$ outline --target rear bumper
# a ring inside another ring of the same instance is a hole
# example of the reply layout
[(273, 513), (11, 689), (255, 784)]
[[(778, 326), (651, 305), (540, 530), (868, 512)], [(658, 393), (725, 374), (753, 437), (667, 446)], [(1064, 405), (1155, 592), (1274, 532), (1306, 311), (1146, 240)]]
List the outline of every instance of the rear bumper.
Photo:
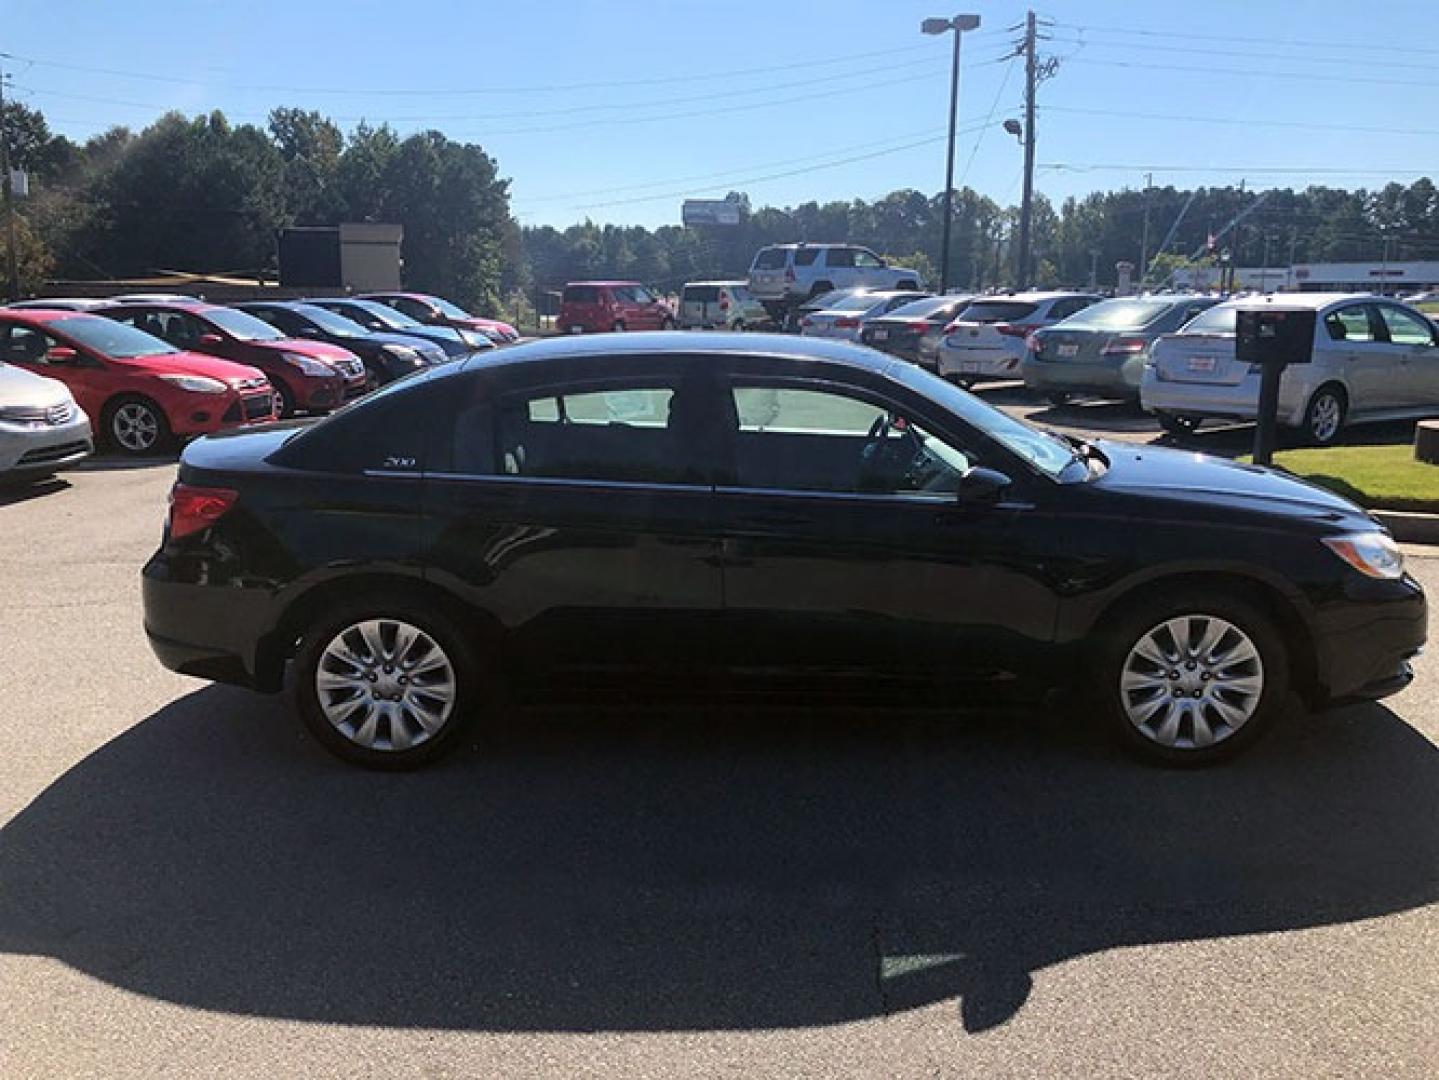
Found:
[[(1142, 406), (1147, 412), (1163, 412), (1179, 415), (1204, 416), (1251, 420), (1256, 418), (1258, 410), (1258, 377), (1247, 378), (1237, 385), (1217, 385), (1156, 379), (1150, 370), (1146, 370), (1141, 380), (1139, 393)], [(1282, 424), (1298, 427), (1302, 422), (1306, 399), (1304, 395), (1286, 396), (1282, 383), (1277, 420)]]
[(152, 650), (163, 666), (179, 673), (266, 691), (279, 690), (282, 658), (271, 653), (266, 644), (273, 627), (272, 605), (268, 592), (235, 586), (195, 584), (177, 579), (168, 556), (158, 551), (142, 570), (142, 601), (145, 631)]
[(1017, 348), (1011, 350), (993, 346), (975, 347), (947, 344), (952, 338), (941, 339), (937, 352), (937, 370), (940, 375), (975, 378), (1006, 379), (1019, 378), (1023, 357), (1023, 345), (1017, 342)]
[(1117, 360), (1109, 363), (1090, 363), (1066, 361), (1045, 361), (1030, 355), (1021, 363), (1021, 371), (1027, 388), (1040, 391), (1062, 390), (1138, 398), (1143, 361), (1136, 358), (1126, 361)]

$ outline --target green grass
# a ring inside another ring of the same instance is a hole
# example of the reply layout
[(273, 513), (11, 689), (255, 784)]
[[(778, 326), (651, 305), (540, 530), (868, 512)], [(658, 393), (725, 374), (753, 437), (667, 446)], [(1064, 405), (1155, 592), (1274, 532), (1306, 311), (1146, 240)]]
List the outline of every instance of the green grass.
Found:
[(1275, 464), (1296, 475), (1335, 492), (1367, 508), (1439, 513), (1439, 466), (1420, 463), (1414, 458), (1411, 444), (1374, 446), (1347, 446), (1289, 450), (1276, 453)]

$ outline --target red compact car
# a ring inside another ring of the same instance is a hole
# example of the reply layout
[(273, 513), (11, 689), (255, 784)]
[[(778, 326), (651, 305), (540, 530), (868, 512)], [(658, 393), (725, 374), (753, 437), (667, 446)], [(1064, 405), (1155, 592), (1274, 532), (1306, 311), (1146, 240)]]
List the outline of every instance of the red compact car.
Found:
[(180, 349), (200, 352), (256, 367), (266, 374), (279, 396), (281, 416), (290, 416), (297, 412), (325, 413), (364, 393), (368, 387), (364, 362), (346, 349), (322, 342), (289, 338), (269, 324), (248, 313), (227, 307), (199, 302), (133, 302), (100, 309), (98, 313), (165, 340)]
[(511, 325), (504, 322), (472, 315), (453, 303), (435, 295), (407, 292), (370, 293), (359, 298), (380, 302), (426, 325), (444, 326), (482, 333), (497, 345), (512, 343), (520, 338), (519, 332)]
[(171, 437), (193, 436), (251, 422), (275, 419), (277, 401), (265, 374), (253, 367), (177, 349), (149, 334), (95, 315), (66, 310), (0, 309), (0, 360), (61, 381), (93, 421), (97, 435), (121, 452), (139, 455), (162, 450)]
[(571, 283), (565, 286), (556, 325), (564, 333), (673, 329), (676, 325), (673, 313), (669, 306), (635, 281), (591, 281)]

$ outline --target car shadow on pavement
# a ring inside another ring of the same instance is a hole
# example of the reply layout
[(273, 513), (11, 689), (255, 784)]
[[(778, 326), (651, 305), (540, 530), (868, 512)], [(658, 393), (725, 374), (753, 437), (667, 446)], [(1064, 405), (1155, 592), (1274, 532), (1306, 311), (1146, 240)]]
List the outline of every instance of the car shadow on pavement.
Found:
[(353, 1024), (497, 1031), (755, 1029), (832, 1024), (957, 999), (956, 1023), (976, 1032), (1004, 1023), (1026, 1004), (1035, 971), (1103, 949), (1328, 925), (1414, 908), (1439, 899), (1439, 750), (1385, 708), (1364, 705), (1288, 722), (1248, 755), (1223, 768), (1191, 773), (1142, 767), (1057, 717), (719, 714), (575, 714), (515, 724), (435, 768), (411, 774), (372, 774), (332, 762), (303, 737), (278, 700), (211, 686), (173, 702), (73, 767), (0, 831), (0, 949), (53, 957), (120, 988), (183, 1005), (240, 1014)]
[(0, 482), (0, 507), (19, 503), (57, 493), (68, 489), (71, 485), (59, 476), (48, 476), (31, 480), (18, 479)]

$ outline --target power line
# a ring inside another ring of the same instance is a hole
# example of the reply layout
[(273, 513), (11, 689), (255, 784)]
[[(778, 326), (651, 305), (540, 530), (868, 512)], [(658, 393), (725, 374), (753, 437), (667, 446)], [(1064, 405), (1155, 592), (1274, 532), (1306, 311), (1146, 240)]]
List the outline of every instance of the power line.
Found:
[(1018, 55), (1010, 56), (1010, 61), (1006, 66), (1004, 76), (993, 99), (990, 107), (964, 167), (956, 184), (957, 187), (962, 187), (982, 143), (985, 134), (991, 125), (991, 122), (1006, 88), (1017, 65)]
[[(378, 88), (303, 86), (276, 84), (222, 84), (226, 90), (253, 92), (356, 96), (473, 96), (507, 94), (559, 93), (584, 90), (665, 85), (736, 78), (817, 67), (858, 60), (915, 53), (928, 50), (930, 46), (922, 44), (760, 67), (647, 78), (526, 86), (443, 88), (396, 87)], [(80, 65), (0, 52), (0, 57), (56, 69), (162, 83), (210, 88), (215, 85), (213, 81), (129, 70)]]
[(1085, 172), (1092, 171), (1116, 171), (1190, 173), (1212, 172), (1217, 173), (1291, 175), (1385, 176), (1423, 176), (1435, 170), (1431, 169), (1351, 169), (1332, 167), (1298, 166), (1294, 167), (1261, 166), (1171, 165), (1140, 164), (1080, 163), (1042, 163), (1039, 168), (1055, 171)]
[(1068, 58), (1066, 62), (1129, 69), (1139, 69), (1172, 72), (1195, 72), (1212, 76), (1217, 75), (1287, 79), (1341, 83), (1379, 85), (1430, 89), (1439, 87), (1439, 82), (1428, 81), (1396, 80), (1302, 72), (1273, 71), (1266, 69), (1220, 68), (1196, 65), (1150, 64), (1141, 62), (1093, 59), (1077, 56)]
[[(1212, 41), (1231, 43), (1235, 40), (1233, 34), (1199, 34), (1164, 30), (1138, 29), (1130, 27), (1109, 27), (1057, 22), (1058, 27), (1082, 31), (1165, 39)], [(1343, 46), (1351, 51), (1378, 51), (1386, 54), (1403, 53), (1422, 55), (1439, 55), (1439, 48), (1423, 48), (1391, 44), (1367, 45), (1346, 40)], [(1272, 42), (1276, 46), (1335, 48), (1334, 40), (1323, 41), (1300, 39), (1286, 39)]]
[[(1268, 60), (1282, 59), (1307, 63), (1320, 63), (1354, 65), (1354, 57), (1302, 56), (1291, 56), (1279, 57), (1272, 51), (1262, 52), (1206, 48), (1183, 45), (1166, 45), (1145, 44), (1141, 46), (1132, 42), (1106, 42), (1079, 37), (1054, 39), (1067, 44), (1075, 44), (1088, 48), (1113, 49), (1128, 49), (1141, 48), (1145, 53), (1156, 52), (1175, 52), (1190, 55), (1206, 55)], [(1402, 68), (1425, 71), (1434, 71), (1434, 61), (1408, 63), (1385, 59), (1384, 68)], [(1277, 47), (1282, 48), (1282, 43), (1276, 43)]]
[[(630, 205), (648, 202), (664, 201), (716, 191), (721, 187), (734, 187), (757, 184), (837, 167), (902, 152), (944, 141), (948, 135), (941, 134), (884, 150), (850, 156), (833, 161), (767, 175), (736, 180), (723, 184), (681, 191), (672, 191), (657, 195), (607, 201), (581, 205), (575, 209), (596, 209), (620, 205)], [(979, 130), (977, 126), (966, 131)]]
[(1403, 136), (1439, 137), (1439, 129), (1402, 129), (1372, 126), (1355, 126), (1313, 122), (1266, 120), (1256, 119), (1145, 113), (1063, 106), (1040, 105), (1041, 111), (1114, 117), (1132, 120), (1137, 119), (1192, 123), (1208, 123), (1248, 127), (1270, 127), (1331, 132), (1361, 133)]

